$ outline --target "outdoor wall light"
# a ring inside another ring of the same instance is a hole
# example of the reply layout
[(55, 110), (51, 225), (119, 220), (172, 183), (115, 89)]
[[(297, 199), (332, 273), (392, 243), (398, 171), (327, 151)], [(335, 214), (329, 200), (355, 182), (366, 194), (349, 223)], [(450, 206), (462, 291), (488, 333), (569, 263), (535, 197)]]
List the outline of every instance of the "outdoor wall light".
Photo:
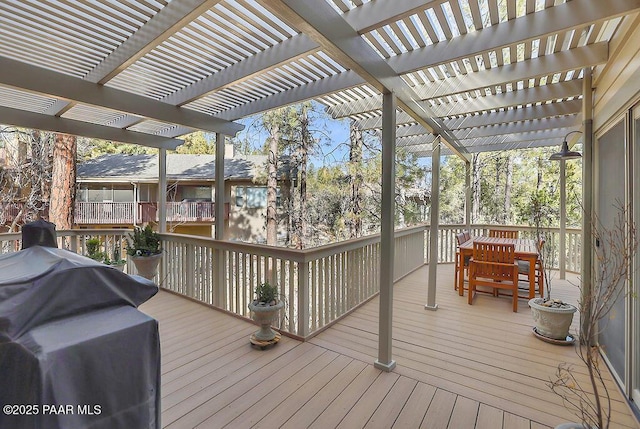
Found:
[(565, 135), (560, 152), (552, 154), (548, 160), (567, 160), (579, 158), (582, 156), (579, 152), (571, 151), (569, 149), (567, 140), (569, 136), (574, 133), (578, 133), (582, 134), (582, 131), (572, 131)]

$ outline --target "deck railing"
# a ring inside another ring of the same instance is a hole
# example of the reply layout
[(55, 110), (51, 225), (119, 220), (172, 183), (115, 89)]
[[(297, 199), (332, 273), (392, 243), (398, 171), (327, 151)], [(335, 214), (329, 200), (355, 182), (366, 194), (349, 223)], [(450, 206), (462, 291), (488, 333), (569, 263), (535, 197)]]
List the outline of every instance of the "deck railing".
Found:
[[(79, 254), (86, 255), (86, 241), (91, 238), (99, 238), (103, 246), (101, 250), (105, 252), (109, 259), (113, 259), (114, 253), (118, 253), (122, 259), (126, 259), (125, 243), (126, 234), (130, 231), (125, 229), (83, 229), (85, 230), (57, 231), (57, 243), (58, 247), (72, 251)], [(21, 233), (4, 233), (0, 235), (0, 254), (11, 253), (20, 250), (22, 242), (21, 237)], [(128, 272), (133, 272), (133, 266), (127, 263)]]
[[(287, 303), (279, 325), (282, 330), (297, 336), (307, 338), (318, 332), (372, 297), (379, 292), (380, 236), (376, 235), (305, 250), (299, 250), (173, 234), (160, 234), (164, 251), (159, 274), (155, 280), (161, 287), (244, 317), (249, 317), (248, 303), (253, 297), (256, 286), (266, 281), (279, 285), (281, 295)], [(425, 253), (429, 232), (425, 225), (396, 231), (395, 244), (394, 278), (397, 280), (429, 261), (429, 255)], [(92, 237), (100, 237), (110, 255), (116, 247), (123, 250), (125, 230), (95, 230), (58, 231), (59, 246), (85, 255), (85, 240)], [(438, 263), (453, 262), (456, 247), (455, 234), (465, 229), (464, 225), (444, 225), (439, 228)], [(567, 266), (567, 270), (579, 272), (580, 260), (580, 230), (567, 230)], [(20, 249), (20, 234), (0, 234), (0, 253), (12, 252)], [(485, 235), (490, 225), (475, 225), (471, 230), (473, 235)], [(526, 227), (513, 227), (521, 231), (522, 237), (535, 235), (535, 229)], [(557, 243), (559, 231), (552, 228), (550, 243)], [(126, 270), (130, 273), (136, 272), (134, 267), (128, 263)]]
[[(266, 281), (279, 285), (280, 293), (286, 304), (281, 323), (281, 329), (297, 336), (306, 337), (331, 323), (375, 295), (379, 290), (380, 240), (379, 235), (348, 241), (307, 250), (299, 250), (243, 243), (223, 241), (172, 234), (162, 234), (162, 239), (165, 252), (158, 281), (162, 287), (242, 316), (249, 317), (248, 304), (253, 297), (256, 286)], [(400, 278), (423, 265), (424, 226), (397, 231), (395, 242), (395, 279)]]
[[(467, 229), (465, 225), (440, 225), (438, 232), (438, 263), (454, 263), (456, 251), (457, 246), (456, 235), (457, 234)], [(573, 228), (566, 228), (565, 247), (565, 269), (570, 272), (579, 273), (581, 270), (581, 257), (582, 235), (581, 229)], [(527, 226), (511, 226), (478, 224), (474, 224), (469, 228), (471, 236), (487, 236), (491, 228), (519, 231), (519, 238), (525, 238), (536, 239), (536, 228)], [(560, 237), (560, 228), (545, 228), (544, 233), (546, 240), (545, 246), (549, 246), (551, 252), (549, 260), (553, 269), (560, 269), (560, 263), (559, 247)], [(425, 250), (425, 261), (429, 262), (430, 258), (428, 246)], [(429, 228), (425, 233), (425, 241), (429, 243)]]

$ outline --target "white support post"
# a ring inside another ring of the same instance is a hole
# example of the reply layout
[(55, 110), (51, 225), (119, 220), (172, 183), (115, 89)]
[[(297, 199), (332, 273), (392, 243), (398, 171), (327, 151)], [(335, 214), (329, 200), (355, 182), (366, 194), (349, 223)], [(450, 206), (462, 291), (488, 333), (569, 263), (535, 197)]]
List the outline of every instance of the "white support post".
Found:
[(166, 218), (167, 212), (167, 179), (166, 168), (167, 156), (166, 149), (159, 149), (159, 158), (158, 162), (159, 168), (159, 178), (158, 201), (158, 209), (159, 231), (161, 233), (167, 233), (167, 222)]
[[(217, 132), (216, 137), (215, 177), (215, 240), (223, 240), (225, 235), (224, 224), (224, 190), (225, 186), (224, 179), (224, 168), (225, 136)], [(215, 252), (214, 281), (214, 305), (226, 310), (224, 290), (226, 286), (225, 257), (225, 251), (218, 248)]]
[(432, 172), (431, 195), (430, 227), (429, 254), (429, 267), (427, 291), (427, 302), (424, 309), (436, 311), (438, 308), (436, 301), (436, 280), (437, 274), (438, 252), (439, 208), (439, 177), (441, 146), (441, 138), (439, 135), (433, 144), (432, 155)]
[(298, 297), (298, 319), (297, 334), (302, 337), (307, 337), (309, 334), (309, 302), (310, 298), (309, 287), (309, 262), (297, 262), (298, 270), (298, 284), (299, 288)]
[(217, 132), (216, 137), (215, 177), (215, 239), (222, 240), (225, 238), (224, 218), (225, 210), (225, 190), (224, 173), (225, 136)]
[(566, 279), (566, 160), (560, 160), (560, 228), (559, 235), (560, 233), (559, 242), (559, 279)]
[(133, 200), (134, 198), (133, 205), (132, 213), (133, 217), (133, 223), (134, 227), (137, 226), (140, 210), (140, 206), (139, 202), (140, 202), (139, 188), (137, 183), (133, 181), (132, 186), (133, 184)]
[[(584, 68), (583, 73), (583, 174), (583, 199), (582, 254), (581, 281), (582, 285), (581, 292), (583, 296), (587, 296), (591, 293), (592, 283), (592, 244), (593, 196), (593, 128), (592, 73), (591, 68)], [(589, 315), (582, 315), (581, 320), (585, 321), (589, 319)], [(581, 325), (581, 334), (585, 331), (585, 326)]]
[(395, 200), (395, 151), (396, 129), (396, 99), (393, 93), (385, 92), (383, 96), (382, 141), (382, 181), (381, 234), (380, 283), (379, 329), (379, 343), (378, 358), (373, 365), (377, 368), (390, 373), (395, 368), (396, 363), (392, 358), (392, 323), (394, 264), (394, 222)]
[(465, 162), (465, 221), (466, 229), (470, 231), (471, 225), (471, 209), (472, 199), (471, 176), (471, 162), (468, 158)]

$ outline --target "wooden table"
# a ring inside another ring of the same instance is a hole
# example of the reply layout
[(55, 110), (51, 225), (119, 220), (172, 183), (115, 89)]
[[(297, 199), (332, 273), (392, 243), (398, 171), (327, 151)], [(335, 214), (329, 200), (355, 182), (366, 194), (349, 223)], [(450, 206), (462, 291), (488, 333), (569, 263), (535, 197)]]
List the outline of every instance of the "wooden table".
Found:
[[(535, 264), (538, 257), (538, 250), (535, 240), (491, 237), (475, 237), (459, 246), (461, 261), (466, 257), (472, 257), (473, 253), (473, 243), (477, 242), (503, 244), (514, 244), (515, 255), (516, 259), (529, 261), (529, 299), (535, 298)], [(462, 266), (459, 271), (458, 286), (459, 295), (464, 295), (464, 270)]]

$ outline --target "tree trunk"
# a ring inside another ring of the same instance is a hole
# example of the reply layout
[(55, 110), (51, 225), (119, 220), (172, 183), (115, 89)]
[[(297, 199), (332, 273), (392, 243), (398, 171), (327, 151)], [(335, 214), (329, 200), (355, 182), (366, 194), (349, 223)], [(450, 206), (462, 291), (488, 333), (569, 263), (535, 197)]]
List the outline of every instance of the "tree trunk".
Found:
[(267, 231), (267, 245), (277, 245), (277, 171), (278, 149), (278, 143), (280, 139), (280, 129), (276, 120), (270, 128), (268, 155), (267, 200), (267, 211), (266, 215)]
[(349, 238), (356, 238), (362, 236), (362, 203), (361, 188), (363, 183), (362, 166), (362, 154), (363, 140), (361, 131), (356, 125), (355, 121), (352, 120), (350, 124), (350, 138), (349, 171), (349, 178), (351, 187), (350, 206), (347, 222), (349, 230)]
[(505, 186), (504, 214), (504, 223), (506, 224), (510, 223), (511, 219), (510, 212), (511, 214), (511, 195), (512, 191), (513, 169), (513, 164), (511, 156), (507, 156), (506, 161)]
[(472, 211), (472, 216), (471, 223), (477, 223), (480, 219), (481, 186), (481, 172), (479, 154), (472, 154)]
[(543, 164), (542, 166), (543, 161), (542, 157), (538, 157), (537, 162), (537, 174), (536, 191), (539, 191), (542, 185), (543, 175)]
[(65, 230), (73, 228), (73, 212), (75, 200), (76, 164), (75, 159), (77, 145), (77, 141), (75, 136), (64, 134), (56, 134), (55, 137), (52, 172), (50, 210), (49, 221), (55, 223), (58, 229)]
[(26, 200), (25, 212), (23, 216), (26, 223), (41, 218), (47, 218), (47, 214), (49, 206), (51, 185), (51, 160), (49, 144), (49, 137), (47, 133), (44, 134), (37, 130), (33, 130), (30, 136), (30, 164), (28, 164), (29, 175), (28, 176), (28, 196)]
[(307, 172), (308, 152), (312, 144), (312, 139), (309, 128), (308, 105), (304, 103), (301, 108), (300, 122), (301, 132), (301, 136), (300, 157), (299, 161), (300, 169), (300, 186), (299, 215), (298, 242), (296, 248), (303, 249), (307, 234), (306, 208), (307, 204)]

